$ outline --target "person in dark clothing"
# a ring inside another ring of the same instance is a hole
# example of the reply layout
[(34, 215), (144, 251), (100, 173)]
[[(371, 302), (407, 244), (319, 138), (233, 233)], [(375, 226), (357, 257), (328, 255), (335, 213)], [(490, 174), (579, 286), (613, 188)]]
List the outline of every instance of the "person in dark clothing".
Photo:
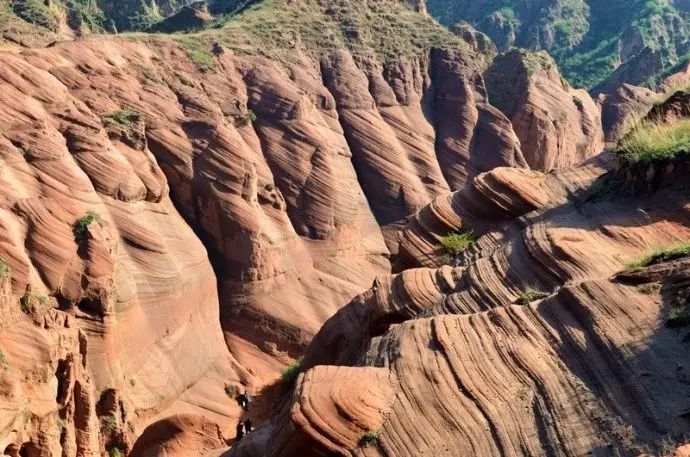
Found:
[(245, 434), (244, 430), (244, 426), (241, 420), (240, 420), (237, 425), (236, 428), (236, 440), (239, 441), (240, 441)]
[(249, 407), (250, 399), (246, 392), (241, 394), (237, 395), (236, 400), (237, 402), (243, 409), (248, 411)]
[(252, 430), (253, 425), (251, 419), (249, 418), (247, 418), (244, 423), (244, 427), (247, 434), (251, 432)]

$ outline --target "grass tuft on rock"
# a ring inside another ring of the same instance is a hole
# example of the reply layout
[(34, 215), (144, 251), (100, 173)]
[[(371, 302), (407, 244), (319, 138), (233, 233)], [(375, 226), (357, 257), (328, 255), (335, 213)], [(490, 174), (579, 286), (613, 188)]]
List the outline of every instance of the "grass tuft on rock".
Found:
[(646, 255), (626, 265), (627, 269), (641, 268), (657, 264), (671, 261), (690, 256), (690, 242), (684, 242), (675, 244), (662, 248), (657, 249)]
[(664, 161), (690, 155), (690, 119), (683, 119), (678, 121), (670, 123), (643, 121), (618, 142), (613, 151), (631, 164), (646, 163), (657, 161)]
[(83, 216), (76, 220), (73, 226), (73, 232), (77, 240), (80, 240), (84, 238), (87, 230), (90, 225), (95, 222), (101, 224), (102, 222), (102, 217), (96, 211), (92, 210), (88, 210)]
[(47, 296), (39, 292), (27, 291), (20, 299), (20, 308), (23, 313), (27, 314), (31, 314), (35, 307), (35, 304), (38, 304), (42, 306), (48, 306), (49, 300)]
[(0, 278), (9, 278), (11, 275), (11, 270), (9, 266), (7, 264), (4, 259), (0, 258)]
[(289, 366), (282, 371), (281, 380), (283, 385), (287, 388), (292, 388), (295, 384), (298, 376), (302, 369), (303, 357), (300, 357), (292, 362)]
[(441, 238), (439, 250), (443, 253), (452, 256), (456, 256), (468, 249), (475, 241), (475, 237), (472, 230), (455, 233), (450, 233)]
[(676, 306), (672, 308), (669, 314), (665, 325), (669, 328), (678, 328), (685, 327), (690, 325), (690, 307), (686, 306)]
[(516, 304), (521, 305), (528, 305), (533, 302), (540, 299), (547, 297), (548, 293), (535, 289), (530, 287), (521, 292), (515, 302)]
[(237, 390), (236, 386), (230, 384), (226, 384), (224, 388), (224, 390), (226, 394), (229, 398), (234, 398), (237, 394)]
[(102, 115), (103, 121), (107, 123), (112, 123), (116, 124), (120, 126), (128, 126), (135, 123), (139, 122), (141, 118), (141, 114), (137, 111), (129, 108), (118, 110), (108, 113)]
[(183, 50), (184, 50), (188, 57), (194, 64), (199, 71), (203, 73), (210, 73), (215, 67), (214, 56), (209, 46), (207, 46), (201, 38), (196, 36), (188, 36), (178, 40), (178, 46)]
[(370, 430), (362, 435), (359, 440), (358, 443), (360, 447), (374, 446), (378, 447), (380, 444), (380, 439), (381, 431), (372, 431)]

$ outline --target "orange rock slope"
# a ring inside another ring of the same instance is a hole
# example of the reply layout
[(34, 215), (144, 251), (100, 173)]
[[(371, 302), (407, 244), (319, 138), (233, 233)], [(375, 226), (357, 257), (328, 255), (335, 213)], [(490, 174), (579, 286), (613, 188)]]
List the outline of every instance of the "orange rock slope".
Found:
[[(615, 197), (591, 184), (603, 171), (599, 162), (546, 175), (514, 169), (498, 169), (475, 178), (470, 187), (432, 208), (422, 210), (408, 228), (412, 236), (431, 236), (440, 220), (450, 225), (481, 220), (481, 239), (453, 266), (429, 266), (378, 278), (371, 289), (353, 300), (325, 324), (310, 346), (290, 404), (248, 442), (259, 455), (282, 455), (299, 440), (299, 455), (383, 455), (387, 456), (524, 455), (671, 455), (673, 446), (690, 431), (688, 388), (690, 360), (687, 329), (673, 324), (674, 308), (686, 305), (690, 290), (690, 265), (687, 258), (619, 273), (650, 250), (690, 239), (690, 187), (678, 176), (687, 176), (688, 165), (677, 166), (654, 193)], [(432, 265), (425, 251), (406, 250), (409, 258)], [(254, 456), (240, 445), (223, 455)], [(334, 375), (328, 384), (317, 380), (324, 371)], [(365, 395), (357, 409), (347, 406), (358, 395)], [(375, 415), (366, 408), (377, 403)], [(377, 413), (385, 418), (379, 426)]]
[[(53, 455), (61, 446), (66, 456), (95, 455), (112, 448), (147, 455), (175, 455), (176, 444), (155, 443), (165, 435), (189, 446), (217, 447), (217, 422), (225, 435), (241, 412), (223, 388), (255, 390), (276, 375), (279, 366), (301, 353), (325, 320), (380, 276), (390, 273), (389, 253), (395, 254), (400, 223), (433, 200), (461, 189), (477, 175), (498, 166), (527, 167), (520, 142), (507, 117), (489, 103), (478, 59), (472, 54), (435, 50), (424, 56), (381, 62), (343, 52), (320, 60), (296, 53), (295, 62), (282, 64), (257, 57), (237, 56), (217, 45), (211, 67), (201, 67), (169, 39), (93, 38), (20, 52), (0, 52), (0, 257), (12, 271), (6, 307), (20, 309), (25, 301), (31, 304), (0, 329), (0, 340), (9, 365), (2, 393), (10, 396), (5, 421), (11, 431), (0, 443), (9, 455)], [(337, 433), (337, 447), (350, 446), (361, 430), (384, 422), (373, 410), (367, 422)], [(392, 384), (375, 393), (388, 403), (398, 384), (392, 376), (369, 370), (364, 375), (376, 383), (385, 376)], [(585, 159), (598, 151), (600, 130), (594, 129), (577, 159)], [(595, 110), (589, 98), (582, 109), (596, 118)], [(184, 431), (199, 426), (204, 438)], [(342, 409), (336, 402), (328, 411)]]

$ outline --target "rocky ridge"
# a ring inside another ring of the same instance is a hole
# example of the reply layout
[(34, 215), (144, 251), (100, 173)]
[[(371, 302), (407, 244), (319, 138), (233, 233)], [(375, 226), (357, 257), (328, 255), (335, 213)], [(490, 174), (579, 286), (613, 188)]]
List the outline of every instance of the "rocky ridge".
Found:
[[(498, 169), (477, 177), (463, 195), (473, 195), (478, 205), (446, 206), (445, 218), (440, 208), (421, 212), (411, 229), (418, 233), (435, 228), (433, 217), (447, 221), (485, 220), (485, 214), (500, 214), (459, 265), (409, 269), (395, 276), (377, 278), (374, 287), (348, 304), (324, 325), (309, 349), (290, 404), (251, 441), (265, 455), (287, 455), (298, 448), (301, 455), (532, 455), (631, 455), (672, 452), (671, 444), (687, 433), (687, 330), (669, 325), (673, 308), (687, 298), (688, 262), (684, 260), (617, 273), (648, 250), (688, 239), (688, 187), (669, 174), (662, 188), (644, 197), (603, 198), (587, 190), (604, 169), (594, 163), (545, 176), (514, 169)], [(365, 392), (373, 398), (395, 398), (377, 410), (386, 417), (379, 427), (370, 412), (348, 408), (352, 392)], [(347, 389), (338, 388), (338, 381), (318, 382), (317, 373), (327, 370), (351, 380)], [(242, 446), (222, 455), (247, 456)], [(310, 406), (314, 398), (322, 398), (317, 409)], [(339, 426), (350, 428), (335, 435)], [(419, 440), (419, 429), (427, 431)]]
[[(88, 351), (78, 353), (88, 391), (74, 403), (74, 413), (58, 402), (43, 410), (29, 401), (32, 425), (15, 425), (4, 446), (10, 452), (35, 448), (38, 455), (51, 455), (59, 446), (70, 455), (94, 455), (114, 447), (123, 452), (168, 452), (161, 432), (191, 446), (216, 447), (218, 430), (201, 415), (221, 424), (221, 433), (241, 413), (223, 387), (257, 389), (274, 376), (279, 366), (300, 353), (325, 320), (379, 276), (390, 271), (389, 252), (396, 247), (396, 228), (382, 232), (381, 227), (395, 226), (436, 197), (461, 188), (476, 175), (498, 166), (526, 167), (519, 141), (505, 115), (488, 103), (481, 61), (470, 50), (438, 49), (413, 57), (384, 61), (340, 51), (323, 60), (298, 52), (296, 62), (279, 63), (262, 57), (237, 55), (220, 44), (177, 42), (166, 39), (137, 40), (94, 37), (41, 49), (4, 52), (0, 78), (2, 112), (0, 256), (9, 267), (14, 296), (34, 295), (74, 326), (88, 343)], [(193, 426), (205, 431), (203, 444), (182, 431)], [(52, 431), (48, 440), (41, 431), (63, 421), (66, 435)], [(45, 374), (48, 391), (61, 382), (60, 374)], [(23, 349), (8, 344), (11, 365)], [(80, 433), (88, 435), (84, 445), (70, 445)], [(210, 58), (210, 65), (202, 66), (197, 50)], [(8, 415), (15, 418), (23, 410), (11, 406)]]

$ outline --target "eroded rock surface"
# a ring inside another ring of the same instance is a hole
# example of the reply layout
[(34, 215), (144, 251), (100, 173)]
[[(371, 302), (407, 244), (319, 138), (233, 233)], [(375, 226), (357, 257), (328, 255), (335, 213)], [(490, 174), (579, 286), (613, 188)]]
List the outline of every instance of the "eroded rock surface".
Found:
[(582, 89), (573, 89), (560, 75), (553, 59), (544, 52), (532, 53), (521, 50), (513, 50), (496, 58), (485, 74), (490, 99), (492, 104), (500, 108), (512, 122), (515, 131), (520, 141), (524, 157), (531, 168), (546, 171), (580, 163), (600, 152), (603, 146), (603, 138), (599, 109), (586, 91)]
[(625, 135), (633, 125), (647, 114), (657, 100), (659, 95), (648, 89), (627, 84), (623, 84), (610, 93), (600, 96), (598, 100), (601, 104), (602, 116), (602, 123), (605, 134), (606, 141), (616, 141)]
[[(565, 171), (548, 178), (518, 170), (498, 169), (476, 178), (473, 187), (487, 186), (479, 196), (505, 209), (460, 265), (413, 269), (375, 282), (373, 288), (353, 300), (324, 325), (307, 352), (302, 382), (328, 365), (349, 366), (361, 371), (373, 366), (390, 373), (381, 386), (396, 378), (395, 401), (372, 446), (361, 441), (348, 450), (355, 455), (635, 455), (660, 452), (681, 439), (690, 428), (686, 416), (690, 403), (686, 397), (689, 355), (686, 348), (687, 328), (672, 326), (673, 309), (687, 301), (690, 274), (687, 259), (664, 269), (654, 265), (623, 276), (615, 274), (654, 248), (672, 245), (690, 237), (689, 190), (686, 183), (672, 178), (654, 193), (612, 199), (588, 189), (598, 175), (592, 165)], [(267, 426), (269, 443), (276, 436), (275, 431), (287, 426), (308, 431), (307, 424), (286, 413)], [(294, 396), (292, 410), (308, 407), (309, 401)], [(318, 450), (323, 436), (317, 436), (302, 448)], [(362, 391), (375, 389), (369, 379), (359, 384)], [(335, 415), (324, 411), (320, 419), (329, 424)], [(329, 397), (335, 401), (343, 394), (333, 388)], [(553, 198), (546, 201), (535, 198), (538, 194)], [(468, 216), (463, 212), (454, 216), (458, 221)], [(228, 455), (244, 455), (237, 450)]]
[[(255, 390), (276, 376), (279, 366), (301, 353), (326, 319), (392, 269), (389, 260), (401, 222), (433, 201), (483, 179), (481, 173), (508, 165), (529, 176), (523, 148), (507, 116), (489, 103), (479, 58), (471, 53), (435, 50), (426, 55), (382, 62), (341, 52), (320, 60), (295, 52), (295, 62), (281, 64), (258, 57), (237, 56), (217, 44), (201, 42), (211, 54), (209, 63), (165, 38), (150, 41), (95, 37), (39, 49), (0, 53), (0, 256), (11, 270), (11, 289), (17, 298), (27, 293), (34, 313), (34, 298), (75, 327), (89, 349), (43, 358), (51, 368), (70, 355), (84, 380), (74, 395), (74, 415), (66, 401), (35, 411), (33, 422), (13, 422), (10, 453), (20, 453), (20, 445), (40, 446), (35, 455), (46, 456), (62, 450), (69, 456), (95, 455), (109, 449), (166, 455), (196, 446), (208, 450), (219, 445), (213, 423), (219, 423), (225, 438), (241, 412), (224, 387)], [(361, 413), (370, 417), (348, 431), (336, 430), (323, 449), (348, 449), (362, 430), (384, 422), (378, 415)], [(548, 168), (587, 158), (560, 149), (550, 151)], [(56, 412), (65, 422), (66, 438), (56, 432), (44, 441), (41, 429), (56, 420)], [(10, 402), (8, 418), (21, 416), (24, 406)], [(52, 386), (60, 376), (46, 374), (42, 382)], [(593, 148), (599, 137), (594, 128), (587, 146)], [(384, 241), (381, 226), (394, 226)], [(406, 248), (406, 255), (417, 260), (417, 251)], [(49, 340), (43, 352), (58, 351)], [(197, 426), (204, 430), (202, 438), (190, 431)], [(160, 442), (152, 446), (150, 436), (160, 436)]]

